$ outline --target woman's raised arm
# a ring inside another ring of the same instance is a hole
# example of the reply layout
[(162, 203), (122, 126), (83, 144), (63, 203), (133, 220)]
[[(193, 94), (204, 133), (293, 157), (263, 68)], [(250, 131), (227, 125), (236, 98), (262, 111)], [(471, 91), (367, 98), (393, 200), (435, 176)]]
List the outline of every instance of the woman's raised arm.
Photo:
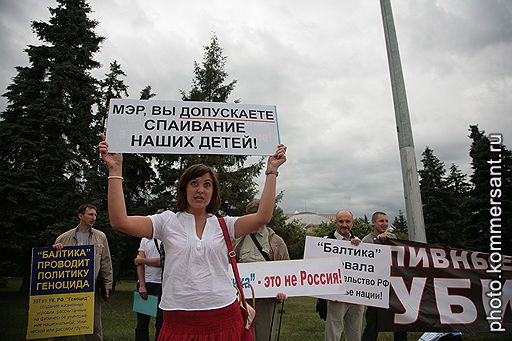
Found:
[(235, 222), (235, 237), (237, 238), (246, 235), (255, 231), (260, 227), (267, 224), (271, 220), (275, 204), (276, 184), (279, 168), (286, 160), (286, 154), (287, 146), (280, 144), (275, 153), (268, 158), (267, 164), (267, 168), (265, 172), (266, 177), (263, 190), (261, 196), (258, 211), (255, 213), (242, 216)]
[(123, 155), (118, 153), (112, 154), (108, 152), (108, 145), (105, 139), (105, 135), (101, 133), (99, 147), (101, 157), (104, 161), (109, 171), (108, 182), (108, 210), (110, 223), (113, 228), (127, 234), (138, 237), (143, 237), (152, 238), (152, 223), (149, 217), (143, 216), (127, 216), (123, 187), (122, 167)]

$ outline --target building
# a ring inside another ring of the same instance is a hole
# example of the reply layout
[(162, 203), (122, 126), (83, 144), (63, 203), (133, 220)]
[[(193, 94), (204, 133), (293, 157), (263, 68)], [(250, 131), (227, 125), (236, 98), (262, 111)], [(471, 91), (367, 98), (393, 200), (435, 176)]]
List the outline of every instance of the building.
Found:
[(334, 222), (336, 213), (330, 214), (321, 214), (310, 212), (297, 212), (295, 213), (289, 213), (285, 215), (287, 216), (286, 225), (296, 220), (297, 221), (304, 225), (306, 229), (318, 226), (323, 223), (327, 223)]

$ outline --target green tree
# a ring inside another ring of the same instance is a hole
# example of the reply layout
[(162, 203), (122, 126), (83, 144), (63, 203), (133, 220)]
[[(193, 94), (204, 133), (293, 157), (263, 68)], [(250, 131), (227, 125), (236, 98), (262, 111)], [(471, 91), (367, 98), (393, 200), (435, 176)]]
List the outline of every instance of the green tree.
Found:
[(449, 227), (447, 224), (447, 217), (448, 213), (451, 209), (447, 204), (447, 197), (448, 195), (444, 178), (446, 171), (443, 162), (438, 159), (434, 154), (433, 150), (428, 147), (426, 147), (421, 161), (423, 165), (423, 169), (419, 170), (420, 180), (420, 188), (423, 207), (425, 226), (427, 237), (427, 241), (430, 243), (445, 245), (453, 242), (450, 238)]
[(373, 228), (366, 215), (363, 217), (356, 217), (354, 220), (353, 227), (351, 232), (357, 237), (361, 239), (365, 237), (368, 234), (372, 232)]
[[(369, 221), (366, 215), (362, 217), (355, 217), (353, 220), (353, 226), (351, 232), (354, 236), (358, 237), (361, 239), (365, 236), (372, 231), (372, 227)], [(337, 229), (335, 222), (331, 221), (332, 222), (322, 223), (317, 227), (313, 230), (309, 233), (314, 236), (323, 237), (327, 236)]]
[[(125, 199), (127, 210), (130, 214), (145, 215), (155, 213), (149, 206), (153, 197), (154, 183), (158, 180), (152, 166), (153, 156), (140, 154), (124, 154), (123, 173), (125, 181), (124, 186)], [(114, 272), (115, 282), (122, 276), (134, 275), (133, 259), (138, 247), (139, 239), (109, 229), (105, 232), (111, 241), (110, 246)], [(100, 92), (98, 107), (99, 115), (102, 119), (102, 123), (106, 121), (111, 99), (128, 97), (128, 87), (124, 81), (125, 74), (120, 65), (115, 61), (110, 64), (110, 70), (100, 82)], [(106, 168), (98, 157), (97, 174), (105, 174), (90, 180), (90, 184), (98, 183), (100, 177), (100, 183), (94, 187), (94, 192), (98, 193), (103, 203), (102, 211), (106, 213), (107, 209), (105, 193), (107, 192), (105, 178)], [(148, 99), (156, 95), (151, 92), (151, 87), (147, 86), (140, 93), (142, 99)]]
[(462, 248), (464, 247), (464, 242), (460, 236), (460, 231), (464, 228), (463, 224), (468, 214), (466, 210), (466, 205), (471, 186), (467, 180), (467, 175), (461, 172), (459, 168), (454, 164), (452, 164), (449, 169), (449, 173), (446, 177), (445, 182), (445, 191), (447, 192), (446, 201), (446, 206), (450, 208), (446, 215), (446, 221), (444, 222), (447, 230), (447, 236), (450, 241), (449, 245), (453, 247)]
[(140, 95), (140, 99), (143, 100), (148, 100), (156, 96), (156, 94), (152, 92), (152, 87), (149, 85), (142, 90), (141, 89)]
[[(304, 225), (295, 221), (288, 223), (286, 223), (287, 218), (282, 209), (276, 206), (276, 207), (273, 213), (273, 217), (268, 226), (272, 228), (285, 242), (288, 248), (288, 251), (291, 259), (303, 259), (306, 231)], [(282, 194), (280, 194), (276, 200), (277, 202), (281, 200)]]
[(399, 210), (399, 214), (394, 219), (392, 224), (391, 225), (393, 229), (393, 233), (397, 236), (397, 239), (408, 240), (408, 229), (406, 219), (403, 213), (403, 211)]
[(100, 94), (98, 104), (98, 113), (100, 117), (102, 122), (101, 126), (104, 130), (108, 115), (108, 111), (111, 99), (116, 98), (122, 98), (122, 96), (128, 97), (128, 86), (124, 82), (124, 80), (120, 77), (126, 77), (125, 72), (121, 69), (121, 65), (114, 61), (110, 63), (110, 67), (109, 71), (105, 76), (103, 80), (99, 82), (100, 88)]
[[(180, 174), (178, 167), (179, 156), (172, 154), (160, 154), (150, 155), (146, 154), (147, 165), (151, 165), (152, 169), (154, 173), (148, 184), (149, 186), (145, 192), (148, 196), (147, 208), (151, 214), (160, 209), (171, 209), (175, 200), (175, 189), (173, 185)], [(157, 96), (157, 94), (153, 92), (151, 86), (147, 85), (140, 93), (140, 100), (149, 100)]]
[[(491, 219), (496, 218), (492, 221), (495, 231), (499, 232), (499, 239), (493, 239), (500, 242), (503, 254), (512, 254), (512, 247), (509, 241), (511, 240), (512, 208), (512, 159), (511, 153), (502, 142), (493, 143), (492, 148), (498, 152), (491, 151), (491, 142), (488, 136), (475, 125), (471, 125), (469, 130), (472, 141), (470, 150), (471, 164), (474, 173), (470, 176), (471, 188), (466, 206), (468, 212), (465, 220), (464, 239), (464, 244), (466, 248), (479, 251), (490, 252), (490, 237)], [(491, 215), (491, 207), (499, 207), (501, 214), (497, 217)], [(499, 195), (493, 196), (491, 191), (499, 189)], [(496, 166), (491, 172), (491, 166)]]
[(469, 198), (467, 202), (467, 209), (469, 213), (465, 220), (464, 233), (464, 246), (469, 249), (478, 251), (489, 252), (489, 223), (490, 219), (489, 208), (490, 210), (489, 197), (490, 186), (489, 182), (490, 176), (489, 167), (487, 163), (490, 157), (490, 145), (489, 140), (485, 135), (483, 131), (480, 131), (476, 125), (471, 125), (469, 130), (470, 134), (469, 136), (472, 141), (469, 154), (472, 160), (471, 165), (473, 172), (470, 177), (472, 188), (469, 193)]
[(327, 236), (335, 230), (336, 230), (336, 226), (334, 221), (330, 221), (332, 222), (323, 222), (319, 225), (316, 227), (311, 229), (308, 232), (309, 235), (320, 237), (324, 237)]
[[(167, 181), (176, 179), (178, 174), (189, 165), (197, 163), (203, 163), (213, 167), (217, 171), (219, 176), (221, 197), (222, 198), (221, 213), (228, 215), (243, 215), (246, 204), (257, 194), (257, 185), (253, 179), (260, 174), (263, 167), (263, 160), (247, 165), (247, 156), (231, 155), (220, 156), (216, 155), (181, 155), (178, 161), (171, 160), (160, 164), (158, 170)], [(223, 55), (223, 51), (219, 44), (217, 36), (213, 35), (209, 46), (204, 46), (204, 59), (201, 65), (194, 61), (194, 76), (191, 89), (188, 93), (181, 91), (183, 101), (190, 101), (227, 102), (229, 96), (237, 83), (236, 79), (225, 85), (228, 75), (225, 69), (227, 58)], [(167, 167), (172, 165), (174, 170)], [(178, 166), (178, 172), (174, 171)]]
[(16, 263), (17, 267), (2, 266), (2, 271), (9, 269), (16, 272), (30, 268), (30, 253), (32, 247), (50, 244), (57, 233), (76, 224), (75, 211), (80, 203), (91, 199), (83, 193), (87, 175), (96, 156), (98, 118), (92, 114), (92, 107), (97, 97), (97, 82), (89, 72), (101, 65), (93, 58), (104, 38), (94, 32), (97, 22), (88, 18), (91, 8), (84, 0), (57, 0), (57, 6), (49, 9), (51, 15), (48, 22), (32, 21), (32, 29), (42, 43), (38, 46), (30, 45), (26, 48), (30, 66), (16, 67), (17, 73), (4, 95), (8, 101), (8, 106), (1, 115), (0, 126), (0, 195), (4, 199), (0, 215), (4, 234), (9, 237), (2, 240), (1, 261), (11, 260)]

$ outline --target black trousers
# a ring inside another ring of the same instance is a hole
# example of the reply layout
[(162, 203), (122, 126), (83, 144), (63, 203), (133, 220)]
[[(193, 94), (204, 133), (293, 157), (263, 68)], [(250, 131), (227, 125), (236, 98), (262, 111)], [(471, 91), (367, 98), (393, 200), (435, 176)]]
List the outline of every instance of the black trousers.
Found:
[[(151, 316), (139, 313), (137, 313), (137, 325), (135, 331), (135, 341), (149, 341), (149, 327)], [(158, 303), (160, 303), (162, 292), (162, 284), (156, 283), (146, 282), (147, 293), (153, 295), (158, 296)], [(155, 340), (157, 339), (163, 322), (162, 310), (159, 307), (157, 310), (157, 315), (155, 321)], [(139, 284), (137, 284), (137, 289), (139, 288)]]
[[(367, 307), (366, 314), (366, 326), (363, 333), (361, 341), (376, 341), (378, 336), (379, 332), (377, 328), (377, 315), (380, 308), (372, 307)], [(398, 332), (394, 332), (394, 341), (407, 341), (407, 332), (400, 332), (396, 331)]]

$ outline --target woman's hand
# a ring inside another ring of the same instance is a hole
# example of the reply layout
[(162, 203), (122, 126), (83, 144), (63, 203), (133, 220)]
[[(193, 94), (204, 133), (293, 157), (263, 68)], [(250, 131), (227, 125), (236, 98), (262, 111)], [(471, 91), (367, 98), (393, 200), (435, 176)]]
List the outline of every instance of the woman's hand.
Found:
[(105, 140), (105, 134), (101, 132), (100, 137), (101, 141), (98, 145), (101, 157), (104, 161), (108, 169), (109, 169), (110, 175), (122, 175), (122, 167), (123, 155), (119, 153), (112, 154), (108, 152), (108, 144)]
[(269, 156), (267, 164), (267, 171), (273, 172), (277, 172), (278, 168), (285, 162), (286, 162), (286, 152), (287, 148), (284, 144), (280, 144), (277, 149), (275, 153), (273, 155)]

